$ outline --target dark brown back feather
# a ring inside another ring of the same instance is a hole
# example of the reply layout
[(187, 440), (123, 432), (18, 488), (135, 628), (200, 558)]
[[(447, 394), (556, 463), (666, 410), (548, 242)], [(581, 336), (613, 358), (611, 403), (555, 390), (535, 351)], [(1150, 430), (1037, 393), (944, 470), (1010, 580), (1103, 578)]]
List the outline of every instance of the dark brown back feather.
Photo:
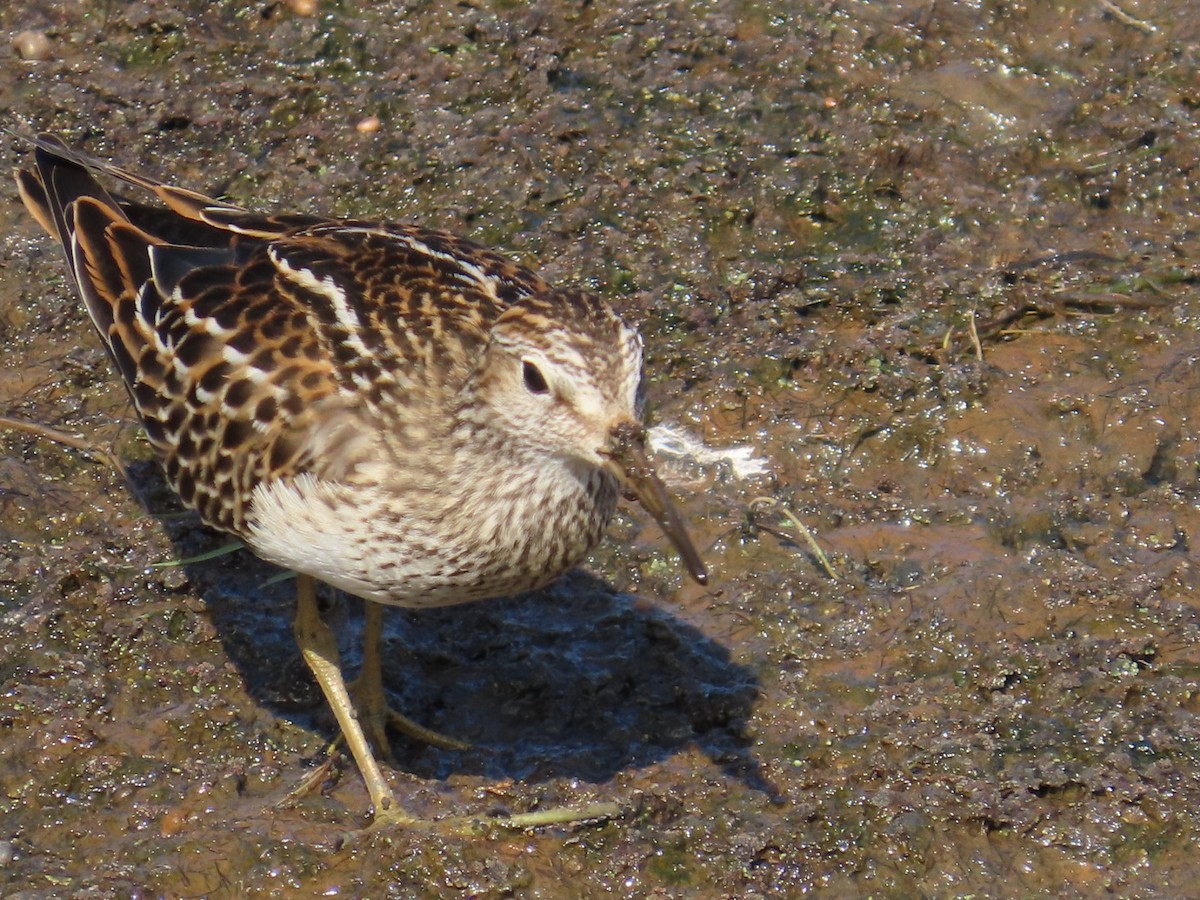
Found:
[[(255, 485), (308, 472), (336, 481), (356, 479), (362, 461), (403, 454), (406, 429), (428, 430), (432, 408), (464, 384), (494, 321), (513, 301), (550, 290), (541, 278), (497, 254), (445, 233), (403, 225), (291, 215), (263, 216), (93, 159), (49, 135), (35, 139), (35, 170), (17, 173), (21, 196), (38, 222), (64, 246), (74, 281), (181, 498), (212, 525), (242, 534)], [(153, 192), (166, 208), (134, 204), (107, 192), (95, 179), (98, 173)]]

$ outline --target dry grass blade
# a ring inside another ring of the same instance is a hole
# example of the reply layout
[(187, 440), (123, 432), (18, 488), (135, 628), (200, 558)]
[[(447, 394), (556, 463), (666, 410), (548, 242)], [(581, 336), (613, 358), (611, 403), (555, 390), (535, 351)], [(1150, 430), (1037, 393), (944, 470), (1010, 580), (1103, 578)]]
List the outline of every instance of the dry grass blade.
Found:
[(757, 527), (782, 537), (790, 539), (791, 536), (758, 522), (754, 521), (754, 510), (756, 506), (763, 505), (776, 510), (782, 516), (800, 533), (808, 547), (828, 576), (835, 581), (840, 579), (839, 575), (826, 554), (817, 542), (813, 533), (788, 509), (773, 498), (767, 497), (757, 497), (750, 501), (751, 521)]
[(112, 452), (96, 446), (83, 438), (41, 424), (0, 415), (0, 427), (40, 437), (81, 452), (113, 468), (124, 480), (136, 497), (136, 490), (125, 466)]

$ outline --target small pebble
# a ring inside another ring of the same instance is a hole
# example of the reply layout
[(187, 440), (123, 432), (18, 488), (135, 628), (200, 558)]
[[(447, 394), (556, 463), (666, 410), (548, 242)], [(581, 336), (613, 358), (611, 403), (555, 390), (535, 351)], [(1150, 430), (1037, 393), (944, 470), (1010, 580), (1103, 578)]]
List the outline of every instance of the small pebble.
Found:
[(381, 122), (379, 118), (375, 116), (369, 116), (359, 121), (355, 126), (357, 131), (361, 134), (372, 134), (379, 131), (381, 127)]
[(52, 55), (52, 45), (50, 40), (43, 31), (26, 30), (18, 33), (12, 38), (12, 45), (18, 55), (23, 59), (33, 61), (40, 61), (49, 59)]
[(311, 16), (315, 14), (317, 10), (317, 4), (316, 0), (287, 0), (287, 4), (294, 14), (301, 16)]

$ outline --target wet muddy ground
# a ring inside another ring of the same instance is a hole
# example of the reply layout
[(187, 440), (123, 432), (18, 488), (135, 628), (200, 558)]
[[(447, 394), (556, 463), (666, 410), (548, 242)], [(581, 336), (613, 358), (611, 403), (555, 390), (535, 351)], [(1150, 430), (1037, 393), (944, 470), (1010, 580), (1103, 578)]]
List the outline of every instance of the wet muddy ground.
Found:
[[(16, 131), (55, 130), (94, 153), (248, 205), (421, 221), (503, 248), (558, 280), (610, 296), (645, 332), (653, 418), (677, 434), (666, 468), (715, 574), (707, 589), (687, 583), (660, 534), (627, 509), (589, 565), (542, 594), (451, 610), (389, 613), (386, 681), (398, 707), (474, 747), (458, 753), (398, 742), (392, 782), (408, 809), (432, 817), (616, 801), (624, 816), (588, 826), (464, 839), (397, 830), (362, 833), (367, 794), (348, 761), (331, 767), (317, 792), (288, 803), (288, 794), (323, 763), (332, 728), (290, 637), (291, 585), (244, 552), (183, 566), (160, 566), (222, 546), (167, 494), (52, 246), (6, 190), (0, 254), (0, 413), (69, 431), (126, 460), (134, 490), (103, 460), (17, 431), (0, 434), (0, 888), (5, 897), (407, 896), (516, 897), (1034, 896), (1187, 896), (1195, 889), (1200, 828), (1200, 366), (1200, 21), (1192, 2), (598, 3), (72, 3), (1, 4), (0, 118)], [(356, 602), (328, 598), (351, 663), (361, 617)], [(828, 572), (795, 525), (803, 523), (829, 558)], [(6, 137), (0, 155), (15, 166), (28, 152)]]

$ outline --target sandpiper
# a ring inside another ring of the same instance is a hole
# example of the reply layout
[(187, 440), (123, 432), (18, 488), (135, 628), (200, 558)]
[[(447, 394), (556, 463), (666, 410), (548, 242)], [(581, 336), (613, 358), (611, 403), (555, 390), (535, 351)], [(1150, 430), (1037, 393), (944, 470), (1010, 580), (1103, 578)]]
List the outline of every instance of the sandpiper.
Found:
[[(263, 215), (105, 163), (45, 134), (35, 140), (35, 168), (16, 173), (20, 194), (29, 211), (66, 252), (70, 275), (160, 457), (169, 483), (205, 523), (235, 535), (262, 558), (297, 572), (295, 635), (364, 777), (377, 822), (416, 822), (397, 804), (370, 747), (387, 752), (387, 725), (438, 738), (387, 707), (379, 656), (383, 604), (422, 608), (503, 596), (544, 586), (578, 563), (600, 540), (622, 489), (657, 519), (696, 581), (706, 581), (705, 568), (644, 449), (641, 337), (602, 300), (583, 291), (559, 289), (501, 255), (448, 233), (409, 225), (302, 215)], [(317, 609), (314, 579), (367, 600), (363, 672), (349, 687), (342, 677), (336, 640)], [(135, 203), (108, 193), (97, 174), (150, 191), (160, 203)]]

